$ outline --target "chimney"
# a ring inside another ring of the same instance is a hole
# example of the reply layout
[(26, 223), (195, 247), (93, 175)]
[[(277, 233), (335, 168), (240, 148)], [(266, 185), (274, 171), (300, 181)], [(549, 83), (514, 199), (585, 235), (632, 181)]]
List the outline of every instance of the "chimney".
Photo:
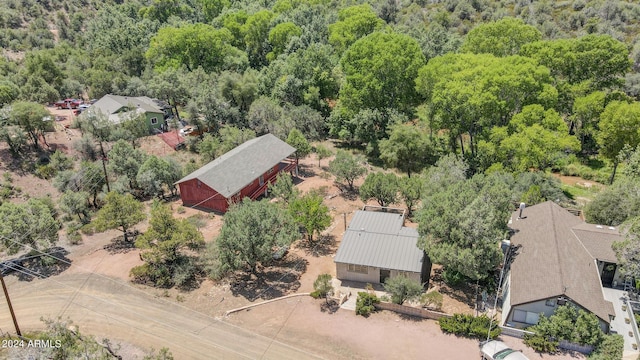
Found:
[(522, 219), (523, 218), (522, 214), (523, 216), (523, 210), (525, 209), (526, 205), (524, 202), (521, 202), (519, 206), (519, 214), (518, 219)]

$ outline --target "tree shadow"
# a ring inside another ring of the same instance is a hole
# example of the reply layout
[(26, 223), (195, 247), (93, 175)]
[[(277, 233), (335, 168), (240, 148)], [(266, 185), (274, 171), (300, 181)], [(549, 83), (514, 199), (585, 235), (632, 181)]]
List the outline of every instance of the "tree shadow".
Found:
[(262, 271), (258, 271), (254, 274), (246, 273), (238, 274), (231, 283), (231, 291), (234, 296), (242, 296), (252, 302), (258, 299), (267, 300), (277, 298), (297, 291), (301, 285), (299, 280), (301, 275), (305, 272), (308, 264), (307, 260), (294, 254), (289, 253), (282, 259), (269, 266), (262, 268)]
[(342, 198), (346, 200), (353, 201), (357, 200), (358, 198), (359, 193), (357, 187), (352, 190), (347, 185), (336, 182), (335, 183), (336, 187), (340, 190), (340, 194), (339, 194)]
[(310, 242), (307, 240), (303, 240), (296, 243), (295, 248), (304, 250), (306, 255), (310, 255), (316, 257), (320, 257), (329, 255), (333, 254), (336, 250), (336, 239), (334, 235), (328, 234), (323, 234), (314, 240)]
[(334, 299), (330, 299), (327, 301), (323, 300), (320, 306), (320, 310), (324, 313), (333, 314), (339, 310), (340, 306), (337, 301), (333, 300)]
[(127, 253), (135, 249), (135, 239), (139, 234), (138, 230), (134, 230), (127, 233), (127, 240), (124, 239), (124, 235), (121, 235), (113, 239), (110, 243), (103, 246), (103, 247), (110, 255)]
[(313, 167), (305, 164), (299, 164), (298, 167), (299, 175), (305, 178), (316, 176), (317, 174)]
[(442, 275), (444, 269), (440, 268), (438, 269), (434, 269), (434, 274), (431, 279), (430, 283), (435, 284), (440, 284), (438, 291), (442, 294), (447, 296), (457, 301), (464, 303), (473, 308), (475, 304), (475, 289), (471, 286), (463, 281), (461, 284), (455, 285), (451, 285), (446, 283)]
[(427, 319), (417, 316), (414, 316), (403, 314), (398, 313), (398, 315), (402, 320), (409, 321), (417, 323), (422, 322)]
[(26, 254), (16, 259), (6, 261), (2, 263), (3, 271), (5, 273), (9, 272), (15, 275), (19, 281), (31, 281), (35, 278), (47, 278), (51, 276), (57, 275), (63, 272), (71, 266), (71, 260), (66, 257), (70, 253), (65, 249), (61, 247), (54, 247), (49, 249), (33, 253)]

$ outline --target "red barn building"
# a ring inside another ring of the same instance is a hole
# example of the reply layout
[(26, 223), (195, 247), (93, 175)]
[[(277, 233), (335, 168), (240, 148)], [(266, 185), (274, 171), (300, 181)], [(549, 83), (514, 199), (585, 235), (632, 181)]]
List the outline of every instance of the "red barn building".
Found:
[(267, 134), (260, 137), (249, 140), (183, 178), (176, 183), (179, 187), (181, 200), (185, 206), (190, 206), (223, 213), (227, 211), (230, 203), (239, 201), (246, 197), (255, 199), (266, 192), (268, 184), (274, 182), (277, 174), (281, 172), (291, 172), (297, 169), (295, 160), (288, 158), (297, 150), (271, 134)]

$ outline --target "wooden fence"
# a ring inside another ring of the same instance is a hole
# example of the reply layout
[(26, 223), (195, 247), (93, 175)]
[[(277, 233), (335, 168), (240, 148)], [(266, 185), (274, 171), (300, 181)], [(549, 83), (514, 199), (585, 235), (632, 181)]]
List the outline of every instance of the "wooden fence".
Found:
[(374, 305), (377, 310), (387, 310), (396, 312), (401, 314), (423, 318), (428, 319), (437, 320), (442, 317), (450, 317), (451, 315), (443, 313), (420, 308), (410, 307), (411, 306), (400, 305), (392, 303), (381, 302)]

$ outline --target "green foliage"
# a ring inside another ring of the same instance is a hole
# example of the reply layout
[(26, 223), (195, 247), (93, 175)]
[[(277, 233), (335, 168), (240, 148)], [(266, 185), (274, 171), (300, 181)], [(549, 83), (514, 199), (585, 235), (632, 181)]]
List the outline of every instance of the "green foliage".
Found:
[[(423, 206), (418, 215), (420, 239), (418, 246), (424, 250), (434, 263), (442, 264), (444, 268), (454, 270), (473, 280), (484, 279), (499, 263), (502, 256), (496, 243), (503, 235), (506, 230), (506, 224), (504, 219), (508, 218), (511, 208), (510, 183), (511, 177), (500, 173), (493, 173), (487, 176), (477, 175), (469, 180), (450, 183), (437, 192), (427, 192), (422, 202)], [(437, 182), (438, 171), (428, 173), (425, 183), (430, 184), (433, 176)]]
[(397, 176), (392, 173), (375, 172), (368, 174), (359, 190), (361, 199), (366, 203), (369, 199), (374, 198), (380, 206), (386, 206), (397, 202), (399, 187), (399, 181)]
[(418, 75), (418, 70), (426, 63), (417, 41), (408, 36), (392, 32), (375, 32), (356, 41), (344, 54), (340, 61), (345, 80), (340, 90), (340, 99), (341, 111), (349, 118), (364, 109), (395, 109), (404, 113), (411, 113), (412, 107), (418, 104), (419, 98), (414, 85), (414, 81)]
[(93, 224), (98, 231), (104, 231), (108, 229), (113, 229), (117, 228), (123, 232), (125, 241), (128, 241), (127, 233), (130, 228), (141, 221), (145, 220), (146, 216), (143, 210), (144, 205), (133, 198), (130, 194), (122, 195), (116, 192), (109, 192), (104, 199), (105, 204), (97, 213), (95, 218)]
[(320, 144), (315, 147), (315, 152), (318, 159), (318, 164), (319, 168), (321, 166), (320, 164), (321, 160), (329, 157), (333, 155), (333, 153), (330, 149), (325, 146), (321, 144)]
[(287, 143), (296, 149), (295, 156), (297, 160), (305, 157), (310, 154), (312, 149), (306, 138), (304, 136), (298, 129), (294, 128), (290, 130), (290, 131), (288, 136), (286, 140)]
[(595, 350), (589, 357), (590, 360), (614, 360), (621, 359), (623, 355), (624, 345), (624, 340), (622, 335), (618, 334), (611, 334), (607, 335), (604, 335), (603, 339), (599, 346)]
[(467, 35), (465, 41), (462, 46), (461, 51), (475, 53), (488, 53), (499, 57), (504, 56), (517, 55), (521, 46), (528, 43), (541, 40), (542, 36), (539, 30), (533, 26), (524, 23), (521, 19), (511, 18), (504, 18), (495, 22), (481, 24), (472, 29)]
[(556, 178), (542, 172), (524, 172), (515, 176), (515, 182), (513, 186), (513, 202), (524, 202), (529, 206), (549, 200), (560, 203), (564, 203), (568, 200), (562, 189), (562, 183)]
[(169, 189), (174, 196), (176, 192), (175, 182), (179, 180), (182, 176), (182, 170), (180, 164), (171, 157), (161, 158), (152, 155), (147, 157), (138, 170), (135, 180), (142, 190), (148, 195), (155, 196), (164, 197), (165, 189)]
[(414, 173), (420, 172), (424, 167), (435, 164), (436, 158), (436, 151), (427, 134), (424, 130), (412, 125), (406, 124), (396, 124), (391, 127), (389, 138), (380, 142), (380, 157), (388, 167), (395, 167), (402, 171), (406, 172), (409, 177)]
[(0, 241), (5, 251), (10, 254), (15, 254), (24, 248), (40, 250), (46, 249), (55, 244), (58, 239), (58, 234), (59, 224), (55, 217), (54, 209), (51, 209), (43, 199), (36, 199), (34, 198), (23, 204), (14, 204), (10, 202), (3, 202), (0, 206), (0, 218), (4, 220), (0, 224)]
[(272, 198), (276, 198), (281, 201), (285, 204), (289, 204), (299, 198), (299, 191), (293, 183), (293, 179), (290, 175), (286, 173), (280, 172), (276, 177), (275, 182), (268, 184), (268, 192)]
[(311, 192), (295, 199), (289, 203), (289, 211), (296, 222), (300, 226), (305, 230), (309, 241), (313, 241), (313, 234), (317, 232), (318, 234), (330, 226), (332, 219), (328, 207), (324, 205), (322, 196), (316, 193)]
[(298, 26), (292, 22), (285, 22), (277, 25), (270, 30), (268, 36), (268, 40), (272, 47), (272, 51), (267, 54), (267, 60), (273, 61), (279, 55), (285, 52), (287, 46), (293, 37), (300, 36), (302, 33), (302, 29)]
[(316, 279), (313, 284), (314, 289), (314, 293), (318, 296), (313, 298), (323, 297), (327, 298), (326, 297), (333, 291), (333, 287), (331, 283), (332, 278), (330, 274), (320, 274)]
[(640, 186), (637, 181), (626, 179), (620, 179), (610, 186), (598, 193), (594, 199), (586, 205), (584, 211), (587, 222), (597, 224), (612, 226), (617, 226), (632, 218), (637, 216), (640, 211)]
[(378, 17), (369, 4), (364, 4), (348, 7), (340, 10), (338, 14), (338, 21), (329, 26), (329, 42), (341, 53), (347, 49), (357, 40), (379, 29), (384, 25), (384, 21)]
[(418, 201), (422, 198), (423, 182), (422, 177), (413, 175), (413, 177), (405, 177), (399, 178), (399, 193), (400, 197), (406, 205), (407, 209), (407, 217), (412, 217), (413, 212), (414, 208)]
[(443, 332), (462, 336), (480, 339), (486, 339), (488, 334), (490, 339), (495, 339), (500, 335), (501, 331), (496, 320), (490, 318), (485, 315), (477, 316), (466, 314), (454, 314), (450, 317), (442, 317), (438, 320), (440, 327)]
[(66, 213), (73, 216), (78, 216), (78, 219), (83, 223), (88, 223), (89, 219), (89, 204), (88, 202), (89, 194), (85, 192), (81, 191), (77, 192), (75, 191), (67, 190), (61, 195), (59, 202), (60, 209)]
[(43, 118), (51, 115), (42, 105), (32, 102), (17, 101), (11, 104), (11, 109), (9, 115), (9, 124), (18, 126), (29, 139), (36, 150), (40, 150), (40, 138), (43, 137), (45, 132), (52, 127), (52, 121), (43, 121)]
[(526, 334), (524, 340), (525, 345), (532, 347), (535, 351), (552, 353), (557, 351), (558, 342), (564, 340), (583, 345), (591, 345), (597, 348), (603, 340), (604, 335), (600, 328), (598, 318), (593, 314), (581, 309), (579, 310), (571, 305), (565, 305), (557, 308), (554, 313), (548, 318), (541, 314), (537, 324), (528, 328), (528, 330), (533, 332), (533, 335)]
[(635, 217), (626, 222), (623, 227), (624, 238), (622, 241), (614, 242), (613, 246), (620, 268), (622, 274), (628, 275), (640, 278), (640, 217)]
[(391, 294), (391, 301), (396, 304), (402, 305), (405, 301), (418, 298), (423, 293), (423, 287), (420, 282), (405, 276), (396, 276), (387, 279), (384, 284), (385, 291)]
[(264, 65), (266, 65), (266, 57), (270, 47), (268, 42), (268, 38), (271, 27), (271, 23), (275, 16), (275, 14), (269, 10), (263, 9), (247, 17), (246, 23), (241, 26), (241, 32), (244, 38), (244, 42), (249, 60), (249, 64), (254, 68), (259, 68)]
[(420, 303), (425, 307), (433, 309), (437, 311), (441, 310), (443, 303), (443, 295), (437, 291), (431, 291), (424, 294), (420, 297)]
[(187, 219), (175, 219), (169, 207), (156, 201), (152, 206), (149, 230), (137, 238), (135, 244), (141, 251), (140, 255), (145, 264), (132, 269), (131, 272), (136, 282), (152, 284), (159, 287), (186, 286), (194, 281), (199, 270), (194, 264), (195, 260), (192, 256), (187, 255), (186, 251), (197, 251), (205, 247), (204, 240), (202, 235), (195, 226)]
[(135, 148), (127, 142), (123, 140), (118, 140), (112, 147), (108, 154), (109, 158), (108, 167), (113, 173), (119, 177), (124, 177), (128, 183), (130, 189), (138, 189), (136, 178), (140, 168), (145, 161), (146, 155), (141, 151)]
[(614, 182), (616, 168), (619, 162), (619, 154), (626, 147), (636, 148), (640, 143), (640, 103), (630, 103), (619, 101), (611, 101), (605, 108), (601, 115), (599, 126), (599, 131), (595, 137), (600, 147), (600, 154), (614, 163), (614, 169), (610, 180), (610, 184)]
[(338, 150), (335, 159), (329, 163), (329, 171), (335, 176), (337, 181), (346, 181), (350, 191), (355, 190), (353, 185), (354, 181), (366, 173), (366, 169), (363, 164), (365, 160), (360, 156), (355, 156), (344, 150)]
[(356, 315), (360, 315), (366, 317), (367, 317), (373, 312), (375, 312), (375, 308), (374, 304), (380, 303), (380, 301), (375, 294), (367, 292), (358, 292), (358, 296), (356, 300)]
[(265, 200), (259, 201), (252, 201), (246, 198), (240, 203), (232, 205), (225, 215), (225, 220), (221, 232), (216, 241), (220, 264), (223, 273), (238, 270), (248, 270), (254, 274), (259, 264), (266, 266), (273, 261), (273, 256), (276, 249), (289, 246), (292, 242), (298, 238), (298, 229), (289, 213), (281, 210), (279, 206)]

